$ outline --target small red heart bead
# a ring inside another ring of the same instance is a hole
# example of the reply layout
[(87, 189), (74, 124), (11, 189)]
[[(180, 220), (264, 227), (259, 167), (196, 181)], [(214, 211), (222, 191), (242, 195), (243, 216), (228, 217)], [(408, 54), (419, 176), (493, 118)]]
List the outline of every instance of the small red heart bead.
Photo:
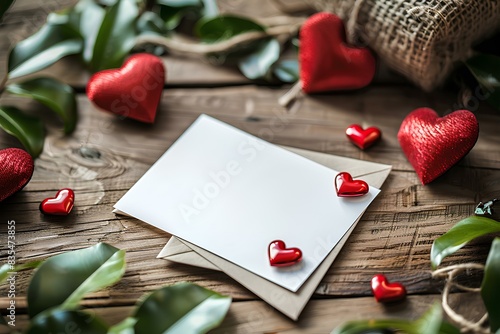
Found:
[(47, 198), (42, 201), (39, 208), (42, 213), (49, 215), (68, 215), (71, 211), (74, 205), (74, 201), (75, 197), (73, 190), (67, 188), (63, 188), (57, 192), (56, 197), (52, 198)]
[(26, 151), (16, 148), (9, 148), (0, 150), (0, 202), (24, 188), (24, 187), (30, 180), (33, 174), (34, 168), (34, 163), (32, 158)]
[(381, 138), (381, 130), (375, 127), (370, 127), (364, 130), (360, 125), (354, 124), (349, 126), (346, 130), (346, 135), (350, 141), (361, 149), (365, 149), (373, 145), (377, 141)]
[(335, 178), (334, 183), (337, 194), (337, 196), (342, 197), (357, 197), (365, 195), (369, 190), (369, 186), (365, 181), (359, 180), (354, 180), (350, 174), (346, 172), (342, 172), (337, 174)]
[(322, 12), (313, 15), (305, 21), (300, 31), (300, 47), (299, 51), (300, 75), (303, 92), (309, 93), (338, 90), (358, 89), (367, 86), (372, 80), (375, 74), (376, 66), (376, 60), (368, 48), (357, 48), (347, 45), (343, 21), (337, 16), (330, 13)]
[(99, 107), (105, 110), (123, 117), (128, 117), (146, 123), (153, 123), (155, 119), (157, 108), (161, 98), (165, 80), (165, 68), (160, 58), (150, 54), (143, 53), (131, 56), (123, 65), (120, 69), (113, 69), (101, 71), (94, 74), (89, 80), (87, 87), (87, 97)]
[(444, 173), (464, 157), (474, 146), (478, 138), (479, 132), (479, 126), (476, 117), (472, 112), (465, 110), (459, 110), (451, 113), (443, 117), (439, 117), (434, 110), (427, 108), (420, 108), (411, 112), (402, 122), (398, 135), (398, 139), (401, 147), (417, 174), (423, 185), (428, 184)]
[(296, 248), (287, 248), (284, 242), (280, 240), (276, 240), (271, 242), (268, 248), (268, 254), (271, 267), (272, 266), (280, 267), (289, 266), (293, 265), (299, 262), (302, 258), (302, 253), (300, 249)]
[(401, 300), (405, 298), (407, 293), (405, 287), (400, 283), (389, 283), (386, 277), (382, 274), (378, 274), (373, 277), (371, 281), (371, 285), (372, 291), (375, 297), (378, 302), (390, 302), (397, 301)]

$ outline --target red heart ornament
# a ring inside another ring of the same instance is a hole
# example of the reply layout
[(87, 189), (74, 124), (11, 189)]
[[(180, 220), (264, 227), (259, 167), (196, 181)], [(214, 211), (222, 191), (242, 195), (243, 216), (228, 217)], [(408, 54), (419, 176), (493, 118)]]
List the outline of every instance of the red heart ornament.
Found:
[(293, 265), (299, 262), (302, 258), (302, 251), (298, 248), (287, 248), (284, 242), (280, 240), (276, 240), (271, 242), (268, 248), (268, 254), (271, 267), (272, 266), (280, 267), (289, 266)]
[(371, 281), (371, 285), (372, 291), (375, 297), (378, 302), (392, 302), (401, 300), (405, 298), (407, 293), (405, 287), (400, 283), (389, 283), (386, 277), (382, 274), (378, 274), (373, 277)]
[(34, 168), (34, 163), (32, 158), (26, 151), (16, 148), (9, 148), (0, 150), (0, 202), (24, 188), (24, 187), (30, 180), (33, 174)]
[(101, 71), (94, 74), (90, 79), (87, 85), (87, 97), (99, 107), (105, 110), (123, 117), (131, 118), (146, 123), (153, 123), (155, 119), (157, 108), (160, 101), (165, 79), (165, 68), (161, 59), (153, 55), (144, 53), (131, 56), (123, 65), (120, 69), (113, 69)]
[(367, 86), (372, 80), (375, 74), (376, 66), (375, 58), (367, 48), (355, 48), (346, 44), (346, 39), (344, 25), (340, 18), (330, 13), (322, 12), (313, 15), (304, 23), (300, 31), (300, 47), (299, 51), (300, 73), (303, 92), (310, 93), (335, 90), (357, 89)]
[(334, 183), (337, 194), (337, 196), (342, 197), (357, 197), (365, 195), (369, 190), (369, 186), (365, 181), (359, 180), (354, 180), (350, 174), (346, 172), (342, 172), (337, 174), (335, 178)]
[(411, 164), (414, 168), (422, 184), (428, 184), (444, 173), (465, 156), (474, 146), (478, 138), (479, 132), (479, 126), (476, 117), (472, 112), (465, 110), (459, 110), (440, 118), (434, 110), (427, 108), (420, 108), (411, 112), (403, 121), (398, 133), (398, 139), (402, 149)]
[(74, 205), (74, 201), (75, 197), (73, 190), (67, 188), (63, 188), (57, 192), (56, 197), (52, 198), (47, 198), (42, 201), (39, 208), (42, 213), (50, 215), (68, 215), (71, 211)]
[(365, 149), (373, 145), (377, 141), (381, 138), (381, 130), (375, 127), (370, 127), (364, 130), (360, 125), (354, 124), (349, 126), (346, 130), (346, 135), (350, 141), (361, 149)]

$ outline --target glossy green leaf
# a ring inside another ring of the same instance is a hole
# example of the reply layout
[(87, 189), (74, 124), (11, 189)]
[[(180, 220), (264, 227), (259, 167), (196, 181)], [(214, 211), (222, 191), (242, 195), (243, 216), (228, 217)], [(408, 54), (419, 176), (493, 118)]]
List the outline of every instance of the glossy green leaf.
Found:
[(254, 52), (242, 59), (238, 64), (240, 70), (247, 78), (252, 79), (265, 78), (270, 71), (270, 69), (273, 65), (279, 58), (280, 54), (280, 44), (276, 39), (272, 39), (267, 41), (258, 49)]
[(23, 145), (28, 152), (35, 158), (41, 154), (44, 145), (45, 131), (42, 122), (37, 118), (25, 114), (15, 107), (9, 106), (0, 106), (0, 127), (9, 134), (15, 136)]
[(4, 0), (0, 1), (0, 21), (5, 13), (14, 2), (16, 0)]
[(157, 4), (163, 5), (171, 7), (180, 7), (178, 8), (193, 6), (201, 6), (202, 4), (201, 0), (157, 0)]
[(39, 315), (32, 320), (26, 334), (55, 333), (68, 333), (91, 334), (107, 334), (108, 326), (100, 319), (93, 314), (86, 313), (82, 311), (54, 309), (47, 312), (45, 312)]
[(167, 30), (172, 30), (176, 28), (184, 17), (190, 15), (197, 20), (201, 16), (201, 12), (203, 8), (201, 0), (158, 0), (158, 4), (160, 4), (160, 18), (164, 21), (164, 25)]
[(108, 334), (135, 334), (134, 329), (135, 324), (137, 323), (137, 319), (130, 317), (129, 316), (128, 318), (113, 326), (108, 330)]
[(466, 61), (466, 65), (481, 86), (483, 93), (476, 97), (479, 99), (485, 99), (494, 107), (500, 110), (500, 57), (494, 55), (484, 54), (479, 54)]
[(135, 326), (135, 334), (141, 334), (162, 333), (167, 334), (182, 333), (205, 333), (211, 329), (217, 327), (223, 320), (228, 310), (231, 303), (231, 297), (224, 296), (191, 283), (180, 283), (159, 289), (148, 295), (145, 299), (138, 307), (135, 313), (134, 317), (138, 320)]
[(250, 31), (265, 31), (265, 28), (259, 24), (249, 19), (242, 17), (230, 15), (223, 15), (212, 18), (199, 20), (195, 28), (195, 32), (203, 42), (212, 43), (228, 39), (239, 34)]
[(105, 15), (98, 33), (93, 52), (92, 58), (90, 62), (91, 66), (95, 71), (112, 68), (117, 68), (121, 66), (125, 58), (134, 45), (136, 34), (136, 21), (139, 12), (135, 0), (121, 0), (109, 8)]
[(483, 301), (488, 313), (489, 322), (491, 331), (494, 332), (500, 330), (500, 291), (499, 287), (500, 277), (500, 238), (495, 238), (493, 242), (486, 262), (483, 281), (481, 287), (481, 294)]
[(75, 129), (77, 121), (77, 104), (75, 94), (71, 86), (52, 78), (44, 77), (42, 78), (37, 78), (14, 84), (9, 85), (5, 88), (9, 93), (21, 96), (32, 98), (48, 107), (60, 116), (64, 122), (64, 133), (69, 134)]
[(32, 261), (27, 263), (14, 265), (5, 264), (0, 267), (0, 283), (1, 283), (6, 279), (7, 279), (10, 273), (12, 272), (16, 272), (24, 271), (24, 270), (37, 268), (44, 261)]
[(299, 69), (298, 60), (294, 59), (292, 60), (288, 60), (278, 61), (273, 68), (273, 72), (276, 77), (282, 82), (291, 83), (295, 82), (299, 80)]
[(80, 53), (83, 47), (83, 41), (81, 37), (68, 23), (68, 17), (63, 15), (49, 14), (47, 22), (38, 32), (24, 40), (16, 44), (9, 54), (8, 67), (9, 77), (12, 78), (18, 77), (33, 73), (51, 65), (63, 57), (68, 55)]
[(204, 13), (203, 16), (207, 18), (211, 18), (215, 17), (219, 15), (219, 11), (216, 0), (202, 0), (204, 9)]
[(125, 270), (125, 252), (104, 243), (100, 243), (94, 246), (57, 255), (45, 261), (34, 274), (29, 286), (27, 294), (29, 316), (33, 317), (43, 311), (56, 306), (66, 309), (73, 309), (77, 307), (81, 299), (87, 294), (99, 290), (116, 282), (122, 277)]
[(142, 14), (139, 18), (137, 22), (137, 30), (139, 34), (150, 34), (163, 35), (167, 33), (167, 31), (164, 25), (164, 21), (154, 12), (147, 11)]
[(469, 242), (478, 237), (491, 233), (500, 232), (500, 223), (494, 220), (485, 217), (471, 216), (459, 222), (446, 233), (434, 241), (431, 250), (431, 264), (434, 269), (440, 264), (445, 257), (459, 250)]

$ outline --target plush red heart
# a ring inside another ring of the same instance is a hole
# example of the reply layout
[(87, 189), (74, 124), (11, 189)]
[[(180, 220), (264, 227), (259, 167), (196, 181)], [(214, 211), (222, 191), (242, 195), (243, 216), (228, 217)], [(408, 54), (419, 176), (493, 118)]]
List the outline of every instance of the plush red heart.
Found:
[(268, 254), (271, 267), (272, 266), (281, 267), (293, 265), (299, 262), (302, 258), (302, 253), (300, 249), (296, 248), (287, 248), (284, 242), (280, 240), (276, 240), (271, 242), (268, 248)]
[(56, 197), (52, 198), (47, 198), (42, 201), (39, 208), (42, 213), (50, 215), (68, 215), (71, 211), (73, 209), (75, 196), (73, 190), (67, 188), (63, 188), (57, 192)]
[(373, 277), (371, 281), (371, 285), (372, 291), (375, 297), (378, 302), (392, 302), (401, 300), (406, 297), (406, 290), (404, 286), (400, 283), (389, 283), (386, 277), (382, 274), (378, 274)]
[(31, 179), (34, 169), (34, 163), (32, 157), (24, 150), (16, 148), (9, 148), (0, 150), (0, 202), (22, 189)]
[(459, 110), (440, 118), (434, 110), (427, 108), (421, 108), (413, 111), (402, 122), (398, 135), (398, 139), (402, 149), (411, 164), (414, 168), (422, 184), (428, 184), (444, 173), (465, 156), (474, 146), (478, 138), (479, 132), (479, 126), (475, 115), (469, 111), (465, 110)]
[(381, 138), (381, 130), (375, 127), (370, 127), (364, 130), (360, 125), (354, 124), (349, 126), (346, 130), (346, 135), (350, 141), (361, 149), (365, 149), (373, 145), (377, 141)]
[(90, 79), (87, 85), (87, 97), (99, 107), (105, 110), (123, 117), (131, 118), (146, 123), (153, 123), (155, 119), (157, 108), (160, 101), (165, 80), (166, 71), (161, 59), (153, 55), (144, 53), (131, 56), (123, 65), (120, 69), (113, 69), (101, 71), (94, 74)]
[(311, 16), (303, 25), (300, 31), (300, 47), (299, 51), (300, 73), (303, 92), (310, 93), (335, 90), (357, 89), (367, 86), (372, 80), (375, 74), (376, 66), (376, 60), (368, 48), (357, 48), (347, 45), (343, 21), (334, 14), (323, 12)]
[(369, 186), (365, 181), (359, 180), (354, 180), (350, 174), (346, 172), (342, 172), (337, 174), (335, 178), (334, 183), (337, 194), (337, 196), (342, 197), (358, 197), (366, 194), (369, 190)]

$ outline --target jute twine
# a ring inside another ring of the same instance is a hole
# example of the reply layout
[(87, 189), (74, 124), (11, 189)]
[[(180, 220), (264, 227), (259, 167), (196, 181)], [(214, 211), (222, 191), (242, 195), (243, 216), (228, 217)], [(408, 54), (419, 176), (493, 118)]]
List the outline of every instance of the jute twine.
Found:
[(404, 75), (425, 90), (429, 91), (440, 85), (459, 62), (464, 61), (472, 55), (472, 46), (495, 32), (500, 26), (500, 0), (307, 0), (318, 10), (333, 12), (341, 17), (346, 23), (349, 42), (359, 44), (361, 41), (374, 50), (390, 67)]

